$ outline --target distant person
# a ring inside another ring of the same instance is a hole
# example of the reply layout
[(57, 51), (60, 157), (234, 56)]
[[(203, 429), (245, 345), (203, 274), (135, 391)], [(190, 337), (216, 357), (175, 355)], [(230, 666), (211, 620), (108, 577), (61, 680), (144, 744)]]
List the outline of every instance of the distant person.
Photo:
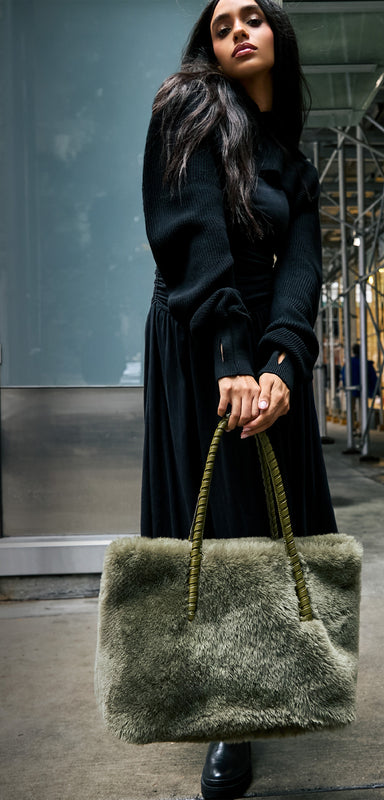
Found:
[[(351, 367), (351, 386), (353, 387), (351, 391), (352, 399), (352, 413), (354, 425), (360, 425), (360, 404), (355, 401), (360, 399), (361, 382), (360, 359), (360, 345), (355, 343), (352, 348)], [(377, 374), (372, 360), (367, 360), (368, 388), (368, 396), (371, 400), (376, 393), (377, 378)], [(343, 386), (346, 387), (345, 372), (345, 364), (342, 369), (341, 375)]]
[[(360, 398), (361, 381), (360, 372), (360, 345), (357, 343), (353, 345), (351, 361), (351, 378), (352, 394), (353, 398)], [(372, 360), (367, 360), (368, 380), (368, 397), (373, 399), (375, 392), (377, 381), (377, 374)], [(342, 369), (341, 377), (342, 377), (343, 386), (345, 386), (345, 364)]]

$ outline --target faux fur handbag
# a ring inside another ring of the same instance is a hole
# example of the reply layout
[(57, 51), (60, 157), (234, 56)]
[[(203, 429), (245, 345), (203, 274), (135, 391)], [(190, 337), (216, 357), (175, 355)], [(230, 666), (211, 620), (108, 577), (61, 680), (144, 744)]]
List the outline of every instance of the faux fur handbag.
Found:
[(193, 542), (171, 539), (124, 538), (113, 541), (106, 552), (100, 595), (95, 678), (96, 697), (106, 724), (119, 738), (138, 744), (160, 741), (236, 741), (343, 725), (354, 719), (358, 653), (361, 547), (350, 535), (334, 534), (300, 537), (295, 547), (281, 478), (267, 434), (258, 434), (257, 439), (270, 515), (271, 531), (276, 536), (279, 520), (284, 539), (252, 538), (208, 541), (201, 545), (213, 463), (219, 439), (227, 423), (225, 419), (220, 422), (211, 445), (192, 529)]

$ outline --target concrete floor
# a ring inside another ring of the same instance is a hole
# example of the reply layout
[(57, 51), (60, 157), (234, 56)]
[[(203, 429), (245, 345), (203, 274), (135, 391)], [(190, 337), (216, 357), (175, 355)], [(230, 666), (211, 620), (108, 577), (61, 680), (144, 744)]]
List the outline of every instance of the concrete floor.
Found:
[[(172, 744), (130, 746), (111, 737), (104, 729), (95, 706), (93, 694), (93, 663), (95, 646), (97, 603), (94, 599), (6, 603), (0, 604), (0, 678), (1, 696), (0, 765), (0, 800), (176, 800), (189, 800), (198, 796), (201, 770), (206, 750), (206, 745)], [(384, 700), (384, 588), (382, 576), (384, 569), (384, 434), (373, 434), (373, 449), (380, 453), (381, 461), (371, 465), (361, 464), (357, 456), (341, 456), (345, 440), (345, 429), (329, 425), (328, 433), (335, 436), (335, 443), (324, 447), (330, 483), (340, 530), (355, 534), (365, 547), (361, 619), (361, 652), (358, 688), (358, 719), (353, 725), (339, 732), (324, 732), (293, 738), (260, 741), (253, 745), (254, 780), (246, 796), (298, 800), (315, 796), (339, 800), (377, 800), (384, 797), (384, 739), (383, 722)]]

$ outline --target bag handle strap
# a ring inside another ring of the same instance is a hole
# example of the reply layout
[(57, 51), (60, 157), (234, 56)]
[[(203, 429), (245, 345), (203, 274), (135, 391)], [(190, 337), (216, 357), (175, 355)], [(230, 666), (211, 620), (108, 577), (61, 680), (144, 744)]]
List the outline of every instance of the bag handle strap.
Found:
[[(265, 431), (255, 436), (262, 471), (272, 535), (276, 538), (278, 533), (275, 505), (277, 510), (279, 520), (288, 556), (296, 586), (300, 620), (307, 621), (313, 619), (309, 596), (304, 577), (293, 534), (285, 491), (277, 460), (268, 436)], [(188, 620), (193, 621), (196, 612), (203, 539), (209, 494), (216, 454), (222, 435), (228, 425), (228, 420), (225, 416), (217, 425), (208, 453), (197, 503), (189, 537), (192, 541), (190, 560), (188, 588)]]

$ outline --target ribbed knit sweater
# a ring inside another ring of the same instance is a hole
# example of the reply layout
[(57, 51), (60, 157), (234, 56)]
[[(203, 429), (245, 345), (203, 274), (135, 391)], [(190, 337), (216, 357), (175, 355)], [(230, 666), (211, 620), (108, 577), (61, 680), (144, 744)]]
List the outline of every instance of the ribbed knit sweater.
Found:
[[(317, 313), (322, 274), (321, 263), (321, 244), (318, 211), (319, 184), (316, 169), (299, 153), (288, 161), (277, 144), (266, 139), (262, 157), (264, 173), (278, 171), (289, 206), (289, 220), (286, 233), (275, 245), (276, 262), (273, 271), (273, 286), (268, 322), (255, 359), (250, 338), (250, 314), (236, 285), (236, 265), (233, 242), (247, 233), (228, 223), (228, 212), (225, 206), (220, 166), (221, 159), (215, 137), (208, 137), (193, 154), (188, 162), (187, 176), (179, 191), (171, 192), (163, 177), (164, 171), (159, 115), (153, 117), (149, 129), (144, 160), (143, 193), (147, 233), (157, 267), (168, 290), (168, 305), (170, 313), (181, 323), (189, 327), (192, 336), (210, 334), (206, 341), (212, 341), (216, 378), (237, 375), (252, 375), (256, 378), (265, 371), (276, 374), (292, 389), (295, 382), (310, 381), (319, 347), (313, 329)], [(287, 355), (278, 365), (278, 355), (283, 352)], [(262, 247), (256, 238), (252, 246)]]

